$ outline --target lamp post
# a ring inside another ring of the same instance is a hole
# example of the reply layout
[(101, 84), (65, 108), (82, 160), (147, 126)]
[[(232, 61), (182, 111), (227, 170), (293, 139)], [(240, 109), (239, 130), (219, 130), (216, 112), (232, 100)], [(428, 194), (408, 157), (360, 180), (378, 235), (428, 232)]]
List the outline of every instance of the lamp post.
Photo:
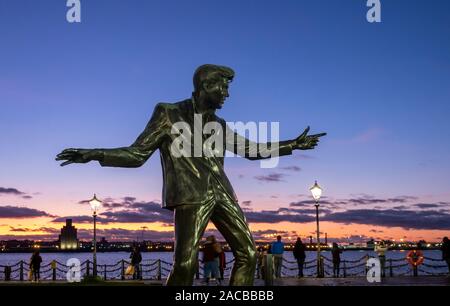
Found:
[(317, 242), (317, 275), (318, 277), (322, 277), (321, 264), (321, 258), (320, 251), (321, 253), (320, 245), (320, 241), (319, 220), (319, 200), (322, 194), (322, 188), (317, 184), (316, 180), (315, 183), (310, 189), (310, 190), (315, 201), (316, 215), (316, 222)]
[(98, 210), (101, 206), (102, 202), (98, 200), (95, 194), (94, 193), (94, 197), (89, 201), (89, 203), (93, 211), (94, 226), (93, 245), (93, 277), (97, 276), (97, 256), (96, 252), (97, 250), (96, 231), (96, 226), (97, 212)]

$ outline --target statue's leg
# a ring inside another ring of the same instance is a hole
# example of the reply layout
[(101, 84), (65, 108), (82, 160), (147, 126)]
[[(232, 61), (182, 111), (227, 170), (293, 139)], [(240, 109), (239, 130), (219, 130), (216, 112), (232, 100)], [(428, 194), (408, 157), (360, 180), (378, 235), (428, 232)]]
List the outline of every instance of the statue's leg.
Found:
[(231, 274), (230, 281), (230, 286), (253, 286), (256, 266), (256, 249), (254, 241), (244, 215), (239, 205), (234, 201), (227, 197), (221, 197), (221, 200), (216, 203), (211, 220), (223, 236), (230, 246), (233, 252), (235, 259), (234, 267)]
[(170, 286), (191, 286), (192, 284), (198, 261), (198, 256), (199, 244), (210, 218), (214, 204), (214, 198), (201, 205), (185, 205), (177, 206), (174, 213), (175, 227), (175, 238), (174, 263), (166, 284)]

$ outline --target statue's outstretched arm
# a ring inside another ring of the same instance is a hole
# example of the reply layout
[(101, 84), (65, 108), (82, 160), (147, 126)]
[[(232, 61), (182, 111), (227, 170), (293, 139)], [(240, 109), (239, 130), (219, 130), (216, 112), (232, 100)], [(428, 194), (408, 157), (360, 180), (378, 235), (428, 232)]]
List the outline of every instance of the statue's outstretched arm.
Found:
[(302, 150), (307, 150), (314, 149), (319, 142), (319, 138), (326, 135), (326, 133), (322, 133), (314, 135), (307, 135), (309, 131), (309, 127), (308, 126), (300, 136), (293, 140), (265, 143), (257, 143), (246, 138), (240, 135), (226, 125), (226, 149), (238, 155), (251, 160), (257, 160), (292, 154), (292, 151), (297, 149)]
[(167, 118), (165, 109), (162, 104), (158, 104), (155, 108), (152, 116), (144, 131), (140, 135), (133, 144), (128, 147), (124, 147), (111, 149), (67, 149), (58, 154), (56, 160), (65, 160), (60, 166), (64, 166), (73, 163), (85, 163), (91, 161), (98, 161), (102, 166), (115, 167), (139, 167), (145, 163), (154, 151), (158, 149), (167, 130)]

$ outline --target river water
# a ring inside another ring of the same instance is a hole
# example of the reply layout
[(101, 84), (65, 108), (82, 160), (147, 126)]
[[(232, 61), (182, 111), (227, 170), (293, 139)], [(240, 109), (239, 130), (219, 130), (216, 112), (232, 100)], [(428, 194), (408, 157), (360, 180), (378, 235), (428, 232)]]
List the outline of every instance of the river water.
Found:
[[(365, 256), (377, 257), (374, 251), (356, 251), (352, 250), (350, 251), (344, 251), (341, 256), (342, 262), (346, 261), (345, 267), (347, 276), (360, 276), (365, 275)], [(141, 254), (143, 258), (142, 265), (149, 267), (144, 269), (144, 277), (149, 278), (153, 278), (156, 274), (154, 262), (159, 259), (169, 264), (163, 263), (162, 275), (166, 277), (173, 259), (173, 253), (169, 252), (145, 252)], [(441, 261), (441, 252), (437, 250), (423, 250), (425, 260), (423, 265), (419, 267), (419, 274), (424, 275), (434, 275), (447, 273), (447, 267), (445, 262)], [(386, 273), (389, 274), (389, 265), (393, 266), (393, 274), (397, 276), (413, 274), (411, 267), (406, 260), (407, 251), (388, 251), (386, 254)], [(89, 259), (92, 263), (92, 253), (41, 253), (44, 267), (54, 259), (65, 265), (70, 258), (76, 258), (83, 262)], [(109, 252), (107, 253), (97, 253), (97, 259), (98, 265), (114, 265), (123, 260), (129, 260), (129, 253), (125, 252)], [(10, 266), (22, 260), (28, 263), (31, 254), (27, 253), (2, 253), (0, 256), (0, 266)], [(294, 258), (292, 252), (286, 251), (283, 256), (284, 260), (284, 266), (282, 271), (284, 276), (295, 276), (297, 272), (297, 266)], [(312, 251), (307, 251), (305, 275), (310, 276), (314, 275), (316, 270), (315, 266), (316, 252)], [(120, 263), (118, 265), (107, 269), (107, 278), (118, 278), (120, 275)], [(332, 272), (332, 264), (329, 260), (325, 260), (325, 271), (327, 276), (331, 276)], [(233, 254), (227, 251), (226, 256), (227, 263), (233, 259)], [(327, 259), (331, 259), (331, 253), (323, 250), (322, 255)], [(229, 274), (232, 264), (228, 264), (226, 274)], [(341, 263), (341, 273), (343, 273), (344, 265), (345, 264)], [(102, 270), (101, 266), (98, 271)], [(5, 268), (0, 267), (0, 270)]]

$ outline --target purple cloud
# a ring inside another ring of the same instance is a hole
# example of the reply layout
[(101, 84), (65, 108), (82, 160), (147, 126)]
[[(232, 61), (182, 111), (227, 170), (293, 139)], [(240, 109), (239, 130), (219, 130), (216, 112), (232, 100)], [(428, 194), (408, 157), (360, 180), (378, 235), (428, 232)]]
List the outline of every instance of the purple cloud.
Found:
[(270, 173), (272, 174), (265, 175), (255, 176), (255, 179), (259, 181), (266, 182), (280, 182), (284, 181), (281, 179), (287, 175), (280, 173)]
[(24, 195), (25, 193), (18, 190), (19, 189), (14, 188), (10, 188), (0, 187), (0, 194), (17, 195)]
[(55, 217), (46, 212), (30, 208), (25, 207), (11, 206), (0, 206), (0, 218), (10, 218), (23, 219), (27, 218), (46, 217)]

